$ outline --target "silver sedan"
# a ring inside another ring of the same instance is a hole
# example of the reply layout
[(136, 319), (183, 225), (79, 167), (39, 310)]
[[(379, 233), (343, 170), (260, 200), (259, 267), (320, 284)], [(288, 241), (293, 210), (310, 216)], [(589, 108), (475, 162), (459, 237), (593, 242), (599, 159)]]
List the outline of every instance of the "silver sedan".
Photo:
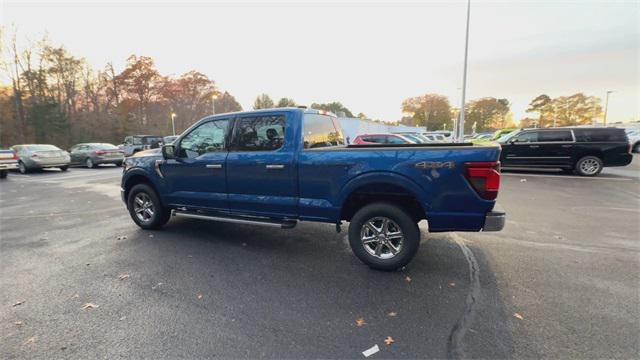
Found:
[(11, 148), (17, 153), (19, 171), (23, 174), (33, 170), (56, 167), (61, 169), (62, 171), (66, 171), (70, 163), (70, 157), (69, 153), (53, 145), (45, 144), (26, 144), (22, 145), (16, 145)]

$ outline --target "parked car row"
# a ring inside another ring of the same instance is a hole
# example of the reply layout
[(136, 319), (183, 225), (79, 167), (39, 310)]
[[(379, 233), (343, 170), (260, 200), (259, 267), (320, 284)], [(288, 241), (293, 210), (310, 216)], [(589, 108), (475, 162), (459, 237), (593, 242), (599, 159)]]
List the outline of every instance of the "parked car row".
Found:
[(54, 145), (48, 144), (24, 144), (14, 145), (10, 149), (0, 150), (0, 178), (5, 178), (10, 170), (17, 170), (24, 174), (33, 171), (49, 168), (58, 168), (63, 171), (67, 170), (69, 166), (84, 166), (91, 168), (104, 164), (122, 165), (125, 157), (147, 149), (158, 148), (167, 143), (171, 143), (178, 136), (169, 136), (165, 137), (150, 135), (134, 135), (125, 137), (123, 144), (117, 146), (107, 143), (82, 143), (74, 145), (67, 151), (61, 149)]

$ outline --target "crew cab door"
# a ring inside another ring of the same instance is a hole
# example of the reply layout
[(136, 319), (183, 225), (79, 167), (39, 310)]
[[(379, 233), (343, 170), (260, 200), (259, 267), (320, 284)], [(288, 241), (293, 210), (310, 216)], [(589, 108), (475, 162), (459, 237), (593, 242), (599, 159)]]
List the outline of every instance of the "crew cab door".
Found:
[(227, 143), (229, 131), (231, 127), (231, 119), (215, 119), (202, 123), (180, 139), (176, 147), (177, 158), (168, 160), (160, 167), (168, 190), (166, 200), (173, 207), (186, 207), (192, 209), (198, 209), (218, 211), (226, 211), (228, 207), (227, 200), (226, 173), (225, 164), (228, 152)]
[(548, 166), (553, 166), (568, 167), (572, 165), (572, 159), (571, 155), (573, 152), (574, 140), (571, 130), (565, 129), (559, 129), (557, 130), (550, 130), (540, 131), (538, 138), (538, 145), (540, 146), (539, 153), (540, 156), (539, 163)]
[(294, 164), (294, 144), (291, 126), (288, 126), (290, 113), (284, 112), (276, 112), (262, 115), (255, 114), (237, 118), (234, 127), (232, 144), (227, 160), (227, 183), (229, 207), (230, 211), (241, 214), (264, 216), (275, 218), (297, 217), (297, 193)]

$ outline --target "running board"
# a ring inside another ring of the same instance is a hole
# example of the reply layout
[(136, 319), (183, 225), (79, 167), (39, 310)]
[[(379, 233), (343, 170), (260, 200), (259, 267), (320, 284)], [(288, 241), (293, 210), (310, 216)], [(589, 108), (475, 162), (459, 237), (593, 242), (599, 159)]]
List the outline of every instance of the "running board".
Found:
[(247, 218), (228, 216), (218, 216), (201, 214), (190, 212), (176, 210), (172, 210), (172, 215), (177, 216), (198, 219), (233, 223), (253, 225), (258, 225), (274, 227), (278, 227), (284, 229), (289, 229), (294, 228), (297, 224), (297, 220), (289, 220), (279, 221), (267, 219), (253, 218)]

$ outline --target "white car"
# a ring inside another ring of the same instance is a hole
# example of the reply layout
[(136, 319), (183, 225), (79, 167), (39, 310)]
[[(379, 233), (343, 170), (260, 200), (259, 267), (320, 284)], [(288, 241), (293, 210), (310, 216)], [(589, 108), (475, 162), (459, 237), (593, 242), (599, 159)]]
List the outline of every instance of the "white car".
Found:
[(640, 128), (630, 128), (625, 130), (631, 146), (632, 152), (636, 153), (640, 153)]

